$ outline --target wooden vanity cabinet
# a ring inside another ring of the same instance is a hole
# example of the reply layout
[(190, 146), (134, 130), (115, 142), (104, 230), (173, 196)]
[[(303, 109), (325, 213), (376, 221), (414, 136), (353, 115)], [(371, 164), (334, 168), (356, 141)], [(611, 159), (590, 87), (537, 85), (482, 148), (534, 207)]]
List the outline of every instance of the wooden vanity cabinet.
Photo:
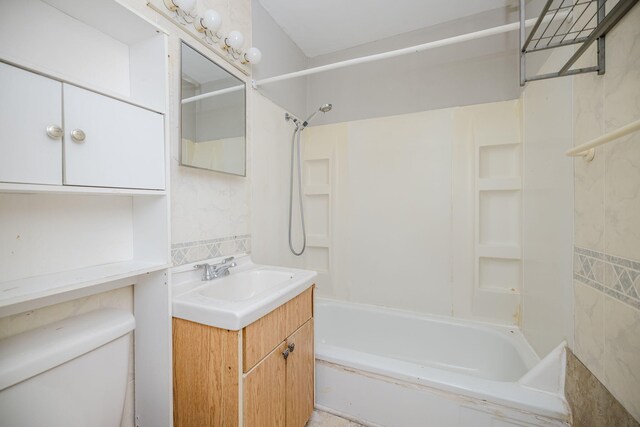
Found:
[(230, 331), (200, 324), (173, 317), (174, 412), (174, 427), (192, 426), (303, 427), (310, 417), (314, 406), (314, 365), (313, 286), (296, 297), (239, 331)]

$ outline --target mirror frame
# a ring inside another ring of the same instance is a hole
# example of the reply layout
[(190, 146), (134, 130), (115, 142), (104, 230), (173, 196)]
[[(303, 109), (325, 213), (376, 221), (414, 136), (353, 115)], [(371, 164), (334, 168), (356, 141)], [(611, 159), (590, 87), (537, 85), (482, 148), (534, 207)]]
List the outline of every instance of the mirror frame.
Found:
[[(228, 175), (247, 178), (247, 150), (248, 144), (247, 139), (248, 133), (248, 119), (247, 115), (248, 111), (248, 88), (247, 81), (231, 72), (229, 68), (222, 65), (180, 37), (179, 73), (180, 81), (178, 92), (178, 100), (179, 104), (178, 108), (179, 130), (179, 166)], [(245, 124), (244, 153), (244, 173), (240, 174), (218, 170), (211, 169), (185, 164), (182, 157), (182, 102), (182, 73), (183, 75), (182, 48), (183, 44), (187, 46), (231, 75), (239, 80), (244, 86), (244, 120)]]

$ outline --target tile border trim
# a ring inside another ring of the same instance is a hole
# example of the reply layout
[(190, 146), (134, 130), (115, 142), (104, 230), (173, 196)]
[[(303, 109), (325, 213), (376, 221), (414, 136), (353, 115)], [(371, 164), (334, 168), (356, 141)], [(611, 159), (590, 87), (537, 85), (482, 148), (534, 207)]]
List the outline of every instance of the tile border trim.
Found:
[(172, 244), (171, 249), (171, 258), (173, 266), (178, 266), (206, 259), (243, 253), (251, 253), (251, 234), (241, 235), (194, 241)]
[(640, 262), (580, 247), (574, 245), (574, 270), (573, 277), (577, 281), (607, 295), (640, 311)]

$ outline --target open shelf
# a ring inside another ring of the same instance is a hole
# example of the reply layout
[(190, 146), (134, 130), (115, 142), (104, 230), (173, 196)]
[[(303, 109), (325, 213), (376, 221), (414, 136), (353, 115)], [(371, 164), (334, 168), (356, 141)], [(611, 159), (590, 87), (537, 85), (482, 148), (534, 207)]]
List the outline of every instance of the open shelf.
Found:
[(516, 260), (521, 258), (522, 249), (518, 246), (504, 245), (481, 244), (477, 246), (476, 252), (479, 257), (493, 258), (512, 259)]
[[(139, 261), (131, 260), (94, 266), (73, 270), (8, 281), (0, 282), (0, 316), (5, 316), (44, 305), (38, 303), (38, 300), (47, 299), (45, 305), (52, 304), (52, 297), (57, 297), (55, 302), (73, 299), (91, 294), (134, 284), (136, 276), (169, 268), (169, 264), (162, 262)], [(112, 286), (97, 286), (112, 283)], [(29, 308), (25, 307), (25, 303), (31, 304)], [(125, 280), (125, 283), (116, 283)]]
[(58, 185), (25, 184), (19, 183), (8, 183), (0, 182), (0, 193), (39, 194), (37, 193), (52, 194), (67, 194), (90, 195), (96, 195), (100, 194), (111, 195), (140, 196), (162, 196), (166, 195), (166, 190), (160, 190), (135, 189), (125, 188), (115, 188), (93, 187)]
[[(6, 0), (3, 4), (3, 13), (0, 17), (0, 39), (15, 41), (0, 45), (0, 60), (40, 74), (115, 98), (163, 114), (166, 107), (165, 87), (166, 83), (166, 36), (162, 29), (114, 0), (94, 0), (90, 2), (80, 2), (73, 0)], [(22, 25), (26, 20), (39, 24), (28, 26)]]
[(506, 177), (504, 178), (478, 178), (478, 190), (482, 191), (501, 190), (521, 190), (521, 177)]

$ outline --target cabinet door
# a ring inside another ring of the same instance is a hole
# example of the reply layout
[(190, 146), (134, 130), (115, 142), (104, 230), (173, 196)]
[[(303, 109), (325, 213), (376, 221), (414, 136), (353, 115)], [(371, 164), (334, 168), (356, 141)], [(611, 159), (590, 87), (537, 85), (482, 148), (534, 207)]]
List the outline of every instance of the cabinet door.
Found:
[(243, 393), (243, 399), (244, 425), (248, 427), (285, 427), (285, 377), (286, 363), (283, 353), (286, 347), (284, 341), (264, 359), (245, 375)]
[[(160, 114), (70, 85), (63, 84), (64, 100), (65, 136), (64, 183), (70, 185), (151, 189), (165, 189), (164, 163), (164, 118)], [(85, 136), (83, 141), (72, 138), (73, 130), (81, 130)]]
[(290, 354), (287, 360), (286, 373), (286, 427), (303, 427), (312, 414), (314, 406), (314, 348), (313, 319), (310, 319), (293, 334), (287, 340), (287, 345), (294, 344), (294, 350)]
[(0, 139), (0, 181), (41, 184), (62, 184), (62, 137), (47, 136), (47, 127), (52, 126), (62, 127), (62, 90), (61, 83), (44, 77), (0, 62), (0, 128), (2, 132)]

